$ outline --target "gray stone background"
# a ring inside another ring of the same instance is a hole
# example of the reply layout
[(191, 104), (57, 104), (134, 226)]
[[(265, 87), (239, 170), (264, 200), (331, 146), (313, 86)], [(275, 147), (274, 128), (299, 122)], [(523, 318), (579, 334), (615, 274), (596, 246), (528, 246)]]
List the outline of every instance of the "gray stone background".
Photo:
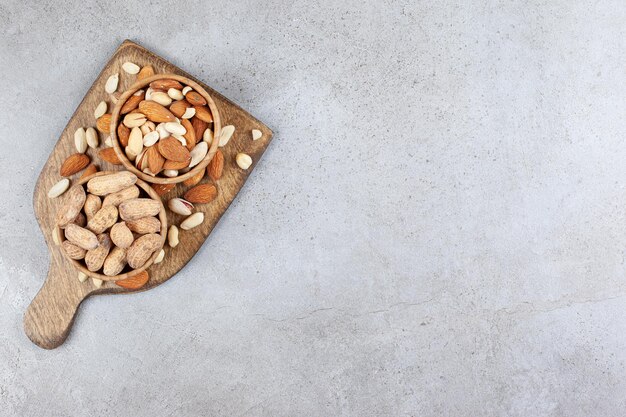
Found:
[[(13, 416), (623, 416), (626, 408), (625, 147), (626, 4), (622, 1), (362, 1), (142, 1), (0, 1), (0, 167), (0, 415)], [(126, 38), (133, 39), (189, 71), (266, 122), (277, 135), (253, 175), (195, 259), (169, 283), (144, 294), (92, 298), (83, 305), (67, 343), (47, 352), (31, 344), (22, 331), (22, 314), (42, 284), (47, 268), (47, 251), (34, 218), (31, 200), (36, 178), (66, 122), (113, 51)]]

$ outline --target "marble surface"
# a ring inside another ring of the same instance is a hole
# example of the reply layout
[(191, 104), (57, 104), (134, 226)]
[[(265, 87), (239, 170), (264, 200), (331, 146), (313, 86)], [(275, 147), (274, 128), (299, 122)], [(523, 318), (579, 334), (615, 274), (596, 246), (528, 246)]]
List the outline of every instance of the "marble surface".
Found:
[[(622, 416), (626, 405), (626, 292), (624, 244), (626, 240), (625, 39), (626, 4), (622, 1), (430, 1), (256, 2), (243, 0), (210, 2), (50, 1), (0, 0), (0, 167), (0, 415), (9, 416)], [(123, 39), (132, 38), (189, 71), (266, 122), (277, 133), (268, 153), (198, 255), (180, 274), (161, 287), (142, 294), (91, 298), (83, 305), (67, 343), (47, 352), (31, 344), (22, 331), (22, 314), (44, 281), (48, 254), (34, 218), (31, 200), (36, 178), (60, 132), (107, 59)]]

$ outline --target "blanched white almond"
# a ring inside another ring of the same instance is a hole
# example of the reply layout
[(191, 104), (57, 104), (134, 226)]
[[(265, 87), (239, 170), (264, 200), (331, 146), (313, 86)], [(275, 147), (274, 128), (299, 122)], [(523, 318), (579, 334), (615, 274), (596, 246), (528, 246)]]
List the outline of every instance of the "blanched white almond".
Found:
[(94, 117), (97, 119), (104, 115), (106, 112), (107, 108), (107, 104), (105, 101), (101, 101), (96, 107), (94, 111)]
[(213, 132), (211, 128), (208, 128), (204, 131), (203, 136), (203, 141), (207, 142), (210, 145), (212, 143), (214, 136), (213, 137)]
[(165, 129), (165, 123), (159, 123), (161, 124), (157, 125), (156, 130), (159, 134), (159, 138), (162, 139), (166, 138), (170, 136), (170, 132)]
[(196, 110), (195, 108), (191, 107), (188, 108), (187, 107), (184, 113), (181, 117), (183, 119), (189, 119), (195, 116)]
[(184, 126), (183, 127), (180, 123), (170, 122), (166, 122), (164, 126), (167, 131), (173, 134), (183, 135), (186, 134), (186, 130)]
[(133, 152), (133, 149), (128, 146), (126, 146), (125, 149), (125, 153), (127, 157), (130, 161), (135, 161), (138, 155)]
[(145, 122), (140, 128), (143, 134), (146, 135), (156, 129), (156, 125), (152, 122), (150, 121)]
[(186, 147), (187, 141), (185, 140), (187, 139), (182, 136), (178, 134), (172, 134), (171, 136), (178, 140), (182, 145)]
[(93, 127), (89, 127), (86, 131), (86, 141), (90, 148), (94, 149), (98, 147), (99, 145), (98, 133), (96, 131)]
[(189, 216), (192, 212), (193, 204), (188, 201), (181, 198), (173, 198), (168, 201), (168, 208), (173, 212), (177, 214)]
[(144, 124), (147, 120), (145, 116), (141, 113), (128, 113), (124, 118), (123, 123), (126, 127), (130, 128), (139, 127)]
[(208, 151), (208, 145), (205, 141), (201, 141), (192, 149), (190, 153), (191, 159), (189, 164), (189, 168), (192, 168), (201, 162), (205, 157)]
[(111, 136), (107, 136), (104, 141), (104, 144), (108, 147), (112, 147), (113, 145), (112, 141)]
[(137, 126), (131, 129), (128, 140), (128, 146), (131, 150), (132, 153), (136, 156), (140, 154), (143, 149), (143, 136), (141, 131)]
[(252, 129), (252, 140), (257, 140), (261, 138), (262, 137), (262, 133), (260, 130), (256, 129)]
[(96, 278), (92, 278), (93, 285), (97, 288), (101, 288), (103, 284), (103, 281), (100, 279)]
[(232, 125), (227, 125), (222, 128), (220, 135), (219, 142), (218, 146), (221, 147), (225, 146), (228, 143), (232, 136), (236, 128)]
[(179, 233), (178, 229), (175, 225), (171, 225), (168, 231), (168, 236), (167, 234), (168, 242), (168, 243), (171, 248), (175, 248), (178, 245), (179, 241)]
[(84, 283), (88, 278), (88, 276), (86, 274), (81, 271), (79, 271), (78, 274), (78, 278), (79, 282)]
[(155, 91), (151, 88), (146, 89), (145, 100), (150, 100), (152, 99), (152, 95), (154, 92)]
[(195, 227), (196, 227), (202, 223), (204, 219), (204, 213), (202, 212), (196, 212), (185, 219), (180, 225), (181, 229), (185, 230), (189, 230)]
[(161, 250), (155, 259), (153, 263), (156, 264), (158, 264), (163, 261), (165, 254), (165, 253), (164, 249), (161, 249)]
[(139, 70), (140, 72), (140, 67), (137, 65), (131, 62), (126, 62), (122, 64), (122, 69), (127, 73), (133, 75), (138, 74)]
[(169, 88), (167, 94), (174, 100), (182, 100), (184, 97), (183, 93), (179, 90), (174, 88)]
[(188, 92), (189, 92), (193, 90), (193, 88), (189, 86), (185, 86), (182, 90), (182, 93), (184, 97)]
[(159, 134), (157, 131), (153, 131), (146, 134), (143, 138), (143, 144), (146, 148), (147, 147), (154, 145), (159, 139)]
[(248, 155), (244, 153), (238, 153), (236, 156), (236, 162), (238, 166), (242, 169), (247, 170), (252, 164), (252, 158)]
[(150, 100), (155, 102), (163, 106), (168, 106), (171, 104), (172, 100), (167, 93), (158, 91), (152, 93), (151, 96)]
[(110, 94), (114, 93), (117, 89), (119, 80), (119, 74), (115, 73), (108, 78), (105, 84), (105, 89), (106, 93)]
[(61, 195), (68, 189), (70, 183), (70, 179), (64, 178), (51, 187), (48, 192), (48, 197), (51, 198), (55, 198)]
[(76, 130), (74, 134), (75, 147), (79, 153), (83, 153), (85, 152), (87, 148), (86, 133), (85, 129), (81, 127)]
[(170, 169), (167, 169), (162, 171), (162, 173), (167, 177), (173, 178), (174, 177), (178, 176), (178, 170)]

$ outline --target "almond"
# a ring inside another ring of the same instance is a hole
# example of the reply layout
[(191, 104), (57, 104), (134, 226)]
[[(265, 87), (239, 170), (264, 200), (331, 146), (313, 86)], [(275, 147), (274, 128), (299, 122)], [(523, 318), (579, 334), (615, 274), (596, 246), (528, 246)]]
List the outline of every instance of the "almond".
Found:
[(142, 267), (154, 252), (162, 247), (163, 241), (161, 236), (157, 234), (145, 234), (134, 241), (127, 251), (127, 261), (129, 266), (134, 269)]
[(99, 151), (98, 154), (101, 159), (112, 164), (116, 165), (120, 165), (122, 164), (117, 155), (114, 149), (115, 148), (104, 148)]
[(97, 129), (102, 133), (106, 134), (110, 134), (111, 114), (104, 114), (104, 115), (97, 119), (96, 124)]
[(203, 141), (210, 145), (212, 144), (214, 138), (213, 131), (212, 132), (211, 128), (208, 128), (204, 131), (203, 136)]
[(171, 79), (160, 79), (154, 81), (150, 83), (150, 87), (154, 89), (158, 89), (166, 91), (170, 88), (181, 89), (183, 88), (182, 84), (175, 80)]
[(65, 252), (69, 258), (75, 260), (79, 260), (84, 258), (86, 254), (86, 250), (77, 246), (69, 241), (70, 240), (66, 240), (62, 242), (62, 246)]
[(65, 229), (65, 237), (72, 243), (86, 250), (90, 250), (95, 249), (98, 245), (98, 239), (94, 233), (86, 229), (72, 223), (69, 223)]
[(111, 251), (106, 258), (103, 265), (103, 271), (105, 275), (110, 276), (114, 276), (119, 274), (124, 268), (126, 264), (126, 250), (123, 248), (115, 246)]
[(148, 162), (148, 167), (152, 173), (157, 174), (162, 170), (165, 162), (165, 158), (160, 153), (156, 146), (152, 146), (147, 149), (146, 153), (146, 157)]
[(167, 159), (177, 162), (181, 162), (190, 159), (190, 154), (188, 149), (181, 145), (181, 144), (177, 139), (170, 137), (158, 141), (158, 149), (162, 156)]
[(135, 184), (137, 180), (136, 175), (130, 172), (124, 171), (123, 171), (112, 174), (103, 175), (90, 179), (87, 183), (87, 191), (98, 196), (102, 196), (122, 190)]
[(162, 205), (159, 201), (148, 198), (135, 198), (122, 202), (119, 206), (119, 213), (121, 218), (126, 221), (136, 220), (143, 217), (154, 216), (160, 212)]
[(180, 135), (184, 135), (186, 132), (186, 130), (184, 126), (178, 122), (166, 122), (164, 126), (166, 130), (172, 134)]
[(168, 106), (172, 103), (172, 99), (167, 93), (159, 91), (155, 92), (153, 92), (150, 97), (150, 100), (155, 102), (163, 106)]
[(175, 184), (152, 184), (152, 187), (159, 196), (163, 196), (164, 195), (170, 191), (175, 187)]
[(103, 280), (96, 278), (92, 278), (92, 282), (95, 288), (101, 288), (103, 284)]
[(120, 123), (117, 128), (117, 134), (119, 142), (121, 146), (121, 147), (125, 147), (128, 145), (128, 141), (130, 133), (130, 129), (125, 125), (122, 123)]
[(146, 147), (150, 147), (156, 143), (159, 139), (159, 133), (156, 131), (151, 131), (144, 135), (143, 140), (143, 145)]
[(93, 272), (97, 271), (102, 268), (104, 262), (112, 246), (110, 238), (108, 234), (102, 233), (97, 236), (98, 246), (95, 248), (87, 251), (85, 258), (85, 263), (88, 270)]
[(190, 155), (189, 158), (183, 161), (179, 161), (165, 160), (165, 162), (163, 168), (165, 170), (179, 170), (184, 169), (184, 168), (189, 166), (189, 163), (191, 159)]
[(225, 146), (230, 140), (235, 131), (235, 127), (232, 125), (227, 125), (222, 128), (219, 139), (219, 143), (218, 146), (221, 147)]
[(125, 222), (119, 222), (112, 226), (110, 233), (111, 239), (116, 246), (120, 248), (128, 248), (132, 243), (134, 239), (132, 232), (128, 227)]
[(105, 101), (101, 101), (96, 107), (94, 111), (94, 116), (96, 120), (106, 113), (107, 108), (107, 104)]
[[(123, 122), (124, 125), (129, 128), (139, 127), (144, 124), (147, 120), (145, 115), (141, 112), (132, 111), (134, 112), (129, 113), (124, 117)], [(143, 100), (140, 104), (144, 102)]]
[(137, 81), (153, 76), (155, 73), (153, 67), (149, 65), (142, 67), (137, 76)]
[(262, 137), (262, 133), (260, 130), (256, 129), (252, 129), (251, 133), (252, 137), (252, 140), (256, 141)]
[(130, 278), (115, 281), (116, 285), (126, 289), (133, 290), (139, 289), (143, 287), (149, 280), (149, 276), (147, 271), (143, 271)]
[(126, 226), (133, 232), (140, 234), (157, 233), (161, 232), (161, 222), (155, 217), (149, 216), (151, 217), (145, 217), (130, 221), (126, 222)]
[(75, 174), (85, 168), (89, 165), (90, 161), (89, 157), (82, 153), (75, 153), (66, 159), (61, 166), (60, 171), (60, 175), (64, 177), (68, 177)]
[(152, 101), (147, 101), (145, 100), (139, 103), (139, 109), (149, 120), (157, 123), (164, 122), (172, 122), (176, 120), (176, 118), (168, 109), (161, 105), (157, 103)]
[(194, 91), (190, 91), (186, 93), (185, 97), (186, 99), (191, 105), (196, 106), (202, 106), (207, 104), (206, 100), (198, 92)]
[(86, 150), (88, 145), (86, 139), (86, 133), (85, 129), (81, 127), (76, 130), (74, 134), (74, 140), (75, 146), (78, 152), (81, 153), (85, 153)]
[(83, 172), (80, 177), (79, 180), (80, 181), (84, 180), (83, 179), (88, 177), (94, 174), (98, 171), (97, 166), (93, 164), (90, 164)]
[(195, 110), (196, 110), (195, 117), (208, 123), (212, 123), (213, 122), (213, 118), (209, 109), (205, 106), (194, 106)]
[(182, 126), (186, 129), (186, 133), (182, 136), (186, 139), (186, 145), (187, 149), (191, 151), (195, 145), (196, 143), (195, 131), (194, 130), (192, 124), (189, 120), (185, 119), (182, 119), (181, 122)]
[(170, 105), (169, 110), (177, 117), (182, 117), (185, 112), (187, 108), (191, 107), (190, 103), (183, 99), (183, 100), (176, 101)]
[(212, 184), (200, 184), (188, 190), (184, 195), (184, 199), (192, 203), (208, 203), (212, 201), (216, 198), (217, 194), (217, 188)]
[(78, 278), (79, 282), (83, 283), (89, 278), (86, 274), (81, 271), (79, 271), (78, 274)]
[(134, 63), (130, 62), (126, 62), (122, 64), (122, 69), (127, 73), (133, 75), (138, 74), (140, 70), (140, 67)]
[(202, 140), (204, 133), (208, 126), (208, 123), (195, 117), (191, 118), (191, 123), (193, 127), (196, 140), (196, 142)]
[(86, 141), (89, 147), (93, 149), (97, 148), (99, 145), (99, 140), (98, 135), (96, 131), (93, 127), (89, 127), (86, 131)]
[(173, 88), (169, 88), (167, 91), (168, 96), (172, 98), (170, 99), (177, 100), (182, 100), (184, 97), (182, 93), (179, 89)]
[(127, 147), (130, 148), (131, 153), (135, 156), (139, 155), (143, 149), (143, 135), (139, 127), (132, 128), (130, 133)]
[(197, 144), (190, 152), (191, 160), (189, 164), (189, 168), (192, 168), (199, 164), (206, 157), (208, 150), (208, 144), (204, 141)]
[(236, 156), (236, 162), (239, 167), (244, 170), (247, 170), (252, 164), (252, 158), (248, 155), (244, 153), (238, 153)]
[(106, 205), (101, 208), (89, 221), (86, 228), (97, 234), (101, 234), (107, 229), (114, 225), (117, 221), (118, 215), (118, 211), (116, 206), (110, 205)]
[(181, 117), (183, 119), (189, 119), (195, 116), (195, 108), (191, 107), (190, 107), (186, 109), (184, 113)]
[(135, 93), (129, 97), (120, 110), (120, 114), (126, 114), (136, 109), (141, 101), (143, 101), (145, 97), (145, 93), (141, 90), (137, 93), (141, 93), (139, 94)]
[(62, 205), (57, 213), (56, 222), (59, 227), (64, 228), (76, 218), (80, 212), (86, 200), (86, 195), (82, 185), (75, 185), (70, 190), (65, 197)]
[[(183, 181), (184, 186), (190, 186), (188, 187), (194, 186), (200, 182), (204, 176), (204, 170), (200, 170), (198, 173), (191, 177)], [(207, 169), (208, 171), (208, 166)]]
[(119, 74), (115, 73), (108, 78), (105, 84), (105, 92), (109, 94), (110, 94), (114, 93), (117, 89), (119, 80)]
[(127, 200), (139, 197), (140, 192), (139, 188), (135, 185), (131, 185), (131, 186), (110, 194), (106, 196), (102, 203), (102, 206), (112, 205), (117, 207), (123, 202)]
[(224, 165), (224, 157), (222, 152), (218, 149), (207, 167), (207, 174), (213, 181), (217, 181), (222, 177)]
[(48, 193), (48, 197), (52, 199), (57, 197), (63, 194), (68, 188), (70, 183), (69, 179), (65, 178), (55, 184), (49, 189)]
[(163, 171), (163, 175), (169, 178), (173, 178), (178, 176), (179, 175), (179, 171), (174, 169), (164, 169)]
[(189, 230), (198, 226), (203, 223), (204, 217), (204, 213), (202, 212), (196, 212), (185, 219), (180, 225), (181, 229), (185, 230)]

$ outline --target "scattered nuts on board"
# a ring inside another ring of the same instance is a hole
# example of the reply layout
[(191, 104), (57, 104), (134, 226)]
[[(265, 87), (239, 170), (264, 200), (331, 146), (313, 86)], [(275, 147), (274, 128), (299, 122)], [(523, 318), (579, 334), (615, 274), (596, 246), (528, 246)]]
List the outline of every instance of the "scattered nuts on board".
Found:
[(157, 216), (162, 208), (161, 202), (142, 195), (143, 191), (136, 185), (137, 177), (129, 172), (124, 171), (111, 174), (101, 175), (90, 179), (85, 185), (74, 185), (66, 195), (62, 204), (57, 213), (56, 222), (61, 231), (63, 250), (70, 259), (83, 262), (88, 271), (114, 277), (125, 271), (130, 272), (143, 267), (148, 260), (163, 246), (163, 239), (160, 233), (161, 223)]
[(238, 153), (236, 156), (236, 162), (239, 167), (244, 170), (247, 170), (252, 164), (252, 160), (250, 156), (244, 153)]
[(262, 137), (262, 133), (261, 131), (257, 129), (253, 129), (251, 132), (252, 136), (252, 140), (256, 140), (255, 141), (261, 138)]

